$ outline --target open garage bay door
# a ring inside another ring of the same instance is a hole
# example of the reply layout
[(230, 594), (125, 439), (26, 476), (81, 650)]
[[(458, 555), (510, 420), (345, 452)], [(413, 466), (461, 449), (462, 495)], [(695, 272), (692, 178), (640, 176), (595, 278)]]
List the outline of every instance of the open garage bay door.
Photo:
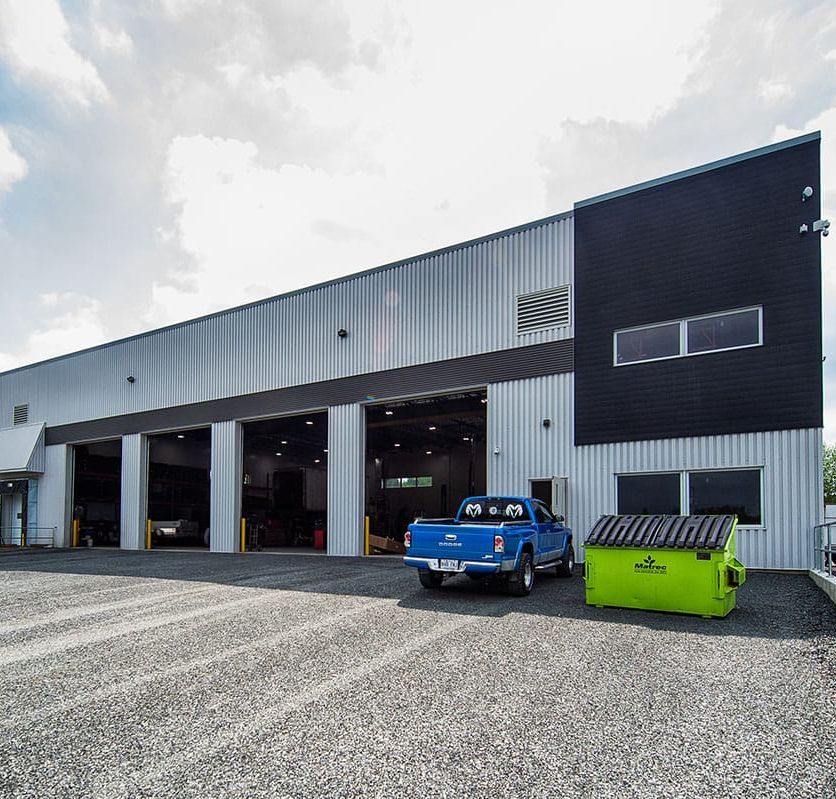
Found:
[(121, 482), (122, 447), (119, 439), (74, 446), (73, 506), (73, 525), (71, 543), (75, 546), (120, 546)]
[(367, 407), (366, 510), (369, 521), (370, 553), (398, 553), (403, 551), (403, 539), (407, 526), (417, 517), (446, 517), (455, 513), (462, 499), (469, 495), (483, 494), (486, 490), (486, 395), (484, 391), (469, 391), (446, 396), (426, 397)]
[(246, 550), (272, 548), (303, 548), (324, 551), (326, 547), (327, 517), (328, 415), (322, 412), (244, 423), (243, 428), (243, 470), (242, 515), (245, 521)]

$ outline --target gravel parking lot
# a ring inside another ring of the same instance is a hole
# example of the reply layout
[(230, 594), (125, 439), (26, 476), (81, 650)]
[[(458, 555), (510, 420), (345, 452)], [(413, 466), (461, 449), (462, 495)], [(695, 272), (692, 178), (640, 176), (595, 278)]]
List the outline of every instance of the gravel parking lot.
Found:
[(540, 573), (532, 596), (515, 600), (458, 578), (436, 594), (421, 590), (415, 574), (395, 562), (296, 556), (75, 550), (0, 554), (0, 794), (4, 797), (479, 797), (836, 796), (836, 609), (804, 576), (752, 574), (731, 617), (720, 621), (584, 606), (582, 579), (563, 581)]

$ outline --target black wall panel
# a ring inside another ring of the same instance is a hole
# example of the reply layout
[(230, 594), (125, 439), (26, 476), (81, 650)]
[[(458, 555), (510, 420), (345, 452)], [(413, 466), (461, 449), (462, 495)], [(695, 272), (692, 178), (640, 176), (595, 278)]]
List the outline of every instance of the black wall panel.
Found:
[[(799, 224), (820, 218), (819, 143), (818, 139), (575, 209), (575, 444), (584, 444), (822, 426), (821, 275), (820, 234), (799, 235)], [(761, 347), (613, 367), (613, 333), (617, 329), (762, 304), (765, 342)], [(815, 189), (813, 198), (802, 204), (800, 193), (807, 184)]]

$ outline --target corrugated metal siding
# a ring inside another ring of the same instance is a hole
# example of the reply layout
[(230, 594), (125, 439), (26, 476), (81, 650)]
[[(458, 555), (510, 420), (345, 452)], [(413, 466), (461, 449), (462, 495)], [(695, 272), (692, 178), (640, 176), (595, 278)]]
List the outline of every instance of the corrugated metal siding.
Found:
[(213, 424), (211, 428), (210, 517), (210, 551), (221, 552), (238, 552), (240, 548), (241, 495), (243, 446), (242, 425), (234, 421), (226, 421)]
[(125, 549), (144, 549), (146, 541), (148, 457), (148, 439), (145, 435), (133, 434), (122, 438), (121, 508), (120, 533), (121, 547)]
[[(812, 562), (812, 528), (819, 520), (823, 503), (821, 483), (821, 429), (812, 429), (646, 441), (572, 447), (573, 374), (566, 374), (489, 385), (488, 448), (489, 455), (488, 492), (497, 494), (529, 492), (529, 478), (565, 475), (569, 476), (569, 521), (580, 542), (601, 513), (615, 513), (615, 474), (636, 471), (675, 471), (750, 466), (763, 468), (765, 529), (741, 528), (737, 534), (737, 556), (750, 568), (807, 569)], [(542, 418), (552, 419), (551, 428), (542, 427)], [(501, 454), (492, 454), (497, 446)]]
[(329, 408), (328, 429), (328, 517), (327, 544), (328, 554), (353, 556), (363, 554), (365, 473), (365, 408), (358, 404), (348, 404)]
[[(11, 418), (12, 405), (29, 402), (30, 417), (52, 425), (204, 401), (573, 337), (572, 326), (518, 336), (515, 330), (515, 295), (572, 282), (572, 218), (566, 217), (338, 283), (282, 298), (0, 376), (1, 414)], [(335, 333), (344, 327), (350, 335), (342, 340)]]
[(53, 541), (55, 546), (68, 546), (70, 542), (70, 511), (72, 499), (72, 449), (65, 445), (45, 447), (44, 456), (45, 467), (43, 476), (38, 478), (38, 526), (56, 528)]

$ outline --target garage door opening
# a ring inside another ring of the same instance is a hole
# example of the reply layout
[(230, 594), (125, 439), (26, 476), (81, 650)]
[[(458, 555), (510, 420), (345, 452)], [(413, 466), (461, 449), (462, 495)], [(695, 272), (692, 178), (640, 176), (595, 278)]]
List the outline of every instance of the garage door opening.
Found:
[(73, 527), (71, 543), (75, 546), (107, 546), (118, 547), (120, 542), (121, 486), (122, 448), (121, 439), (74, 446), (73, 508)]
[(440, 397), (430, 397), (368, 406), (366, 418), (366, 511), (369, 522), (369, 553), (403, 553), (403, 539), (407, 526), (417, 517), (447, 517), (453, 514), (465, 496), (485, 493), (486, 487), (486, 393), (481, 390)]
[(325, 411), (247, 423), (243, 424), (243, 468), (242, 515), (245, 520), (245, 546), (247, 550), (286, 548), (322, 551), (326, 549), (327, 515), (328, 416)]
[(199, 428), (149, 436), (148, 515), (152, 547), (191, 546), (209, 546), (210, 495), (211, 428)]

